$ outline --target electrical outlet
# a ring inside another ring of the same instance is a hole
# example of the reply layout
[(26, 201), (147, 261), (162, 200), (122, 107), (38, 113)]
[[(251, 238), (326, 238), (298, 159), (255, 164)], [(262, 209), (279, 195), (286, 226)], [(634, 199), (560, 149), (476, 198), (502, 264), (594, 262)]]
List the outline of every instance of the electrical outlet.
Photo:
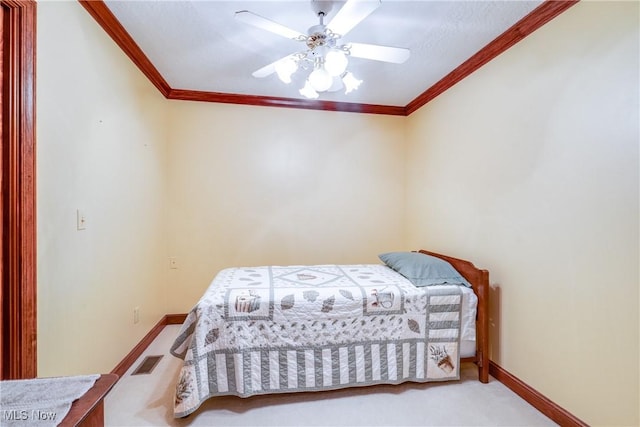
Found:
[(137, 324), (139, 321), (139, 315), (140, 309), (139, 307), (135, 307), (133, 313), (133, 320), (134, 324)]
[(84, 230), (86, 229), (86, 225), (87, 219), (86, 214), (83, 210), (79, 209), (77, 209), (77, 230)]
[(176, 257), (169, 257), (169, 268), (172, 269), (178, 269), (178, 261)]

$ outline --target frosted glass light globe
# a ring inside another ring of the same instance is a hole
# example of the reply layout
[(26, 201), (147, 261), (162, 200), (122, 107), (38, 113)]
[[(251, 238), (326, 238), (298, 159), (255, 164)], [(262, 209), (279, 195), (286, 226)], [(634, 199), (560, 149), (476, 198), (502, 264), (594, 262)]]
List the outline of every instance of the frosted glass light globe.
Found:
[(325, 91), (331, 87), (333, 80), (330, 74), (323, 68), (316, 68), (309, 76), (308, 80), (313, 88), (316, 92), (321, 92)]
[(296, 62), (290, 57), (288, 57), (280, 61), (275, 64), (275, 69), (278, 76), (282, 82), (287, 83), (291, 83), (291, 75), (297, 70), (298, 66)]
[(348, 64), (348, 60), (345, 54), (341, 51), (335, 50), (331, 50), (326, 54), (324, 66), (326, 70), (330, 75), (334, 77), (339, 76), (345, 72)]
[(363, 81), (358, 79), (350, 72), (349, 72), (342, 79), (346, 89), (345, 90), (345, 94), (347, 94), (358, 88), (362, 82)]
[(307, 79), (303, 88), (299, 90), (299, 93), (307, 98), (311, 99), (315, 99), (319, 97), (319, 95), (311, 86), (311, 85)]

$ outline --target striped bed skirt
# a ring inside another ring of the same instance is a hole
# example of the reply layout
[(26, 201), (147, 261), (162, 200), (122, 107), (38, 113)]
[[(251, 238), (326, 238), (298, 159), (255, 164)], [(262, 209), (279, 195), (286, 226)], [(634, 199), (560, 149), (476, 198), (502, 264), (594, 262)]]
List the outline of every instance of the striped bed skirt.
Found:
[[(196, 394), (206, 399), (213, 396), (232, 395), (243, 397), (261, 394), (330, 390), (354, 386), (365, 386), (379, 384), (396, 384), (406, 382), (427, 382), (459, 379), (458, 342), (452, 341), (426, 344), (423, 340), (404, 340), (400, 342), (366, 342), (324, 348), (292, 349), (247, 349), (240, 352), (219, 351), (205, 354), (193, 365), (185, 371), (206, 380), (197, 382), (201, 388)], [(178, 417), (188, 415), (177, 412)], [(184, 380), (192, 383), (191, 378)]]

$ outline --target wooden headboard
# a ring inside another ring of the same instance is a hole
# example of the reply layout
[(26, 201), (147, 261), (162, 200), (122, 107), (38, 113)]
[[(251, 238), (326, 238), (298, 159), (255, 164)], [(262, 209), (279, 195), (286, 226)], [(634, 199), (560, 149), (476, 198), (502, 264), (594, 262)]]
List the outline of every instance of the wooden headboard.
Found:
[(476, 319), (476, 357), (461, 359), (466, 362), (475, 362), (478, 366), (479, 380), (484, 383), (488, 383), (489, 373), (489, 361), (488, 359), (489, 349), (489, 270), (479, 269), (469, 261), (464, 260), (424, 250), (420, 250), (417, 252), (440, 258), (448, 262), (471, 283), (475, 294), (478, 298), (478, 303)]

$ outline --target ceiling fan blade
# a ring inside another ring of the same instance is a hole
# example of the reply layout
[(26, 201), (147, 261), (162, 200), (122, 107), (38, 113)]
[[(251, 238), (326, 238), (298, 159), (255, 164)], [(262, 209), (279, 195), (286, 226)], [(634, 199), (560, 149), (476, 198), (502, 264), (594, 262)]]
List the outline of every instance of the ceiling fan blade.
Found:
[(275, 71), (275, 64), (279, 61), (276, 61), (263, 67), (253, 72), (252, 75), (253, 76), (257, 78), (263, 78), (268, 76), (274, 73)]
[(327, 26), (332, 31), (340, 36), (344, 36), (370, 14), (380, 6), (382, 0), (348, 0)]
[(286, 60), (286, 59), (295, 57), (295, 53), (291, 55), (288, 55), (273, 62), (253, 72), (252, 75), (257, 78), (263, 78), (268, 76), (276, 72), (276, 65), (280, 62)]
[(347, 46), (349, 47), (350, 55), (355, 57), (399, 64), (405, 62), (410, 56), (410, 50), (405, 48), (392, 47), (362, 43), (348, 43)]
[(300, 37), (306, 37), (305, 35), (299, 32), (277, 23), (261, 16), (245, 10), (235, 12), (235, 18), (240, 21), (258, 28), (260, 28), (278, 35), (291, 39), (296, 39)]

